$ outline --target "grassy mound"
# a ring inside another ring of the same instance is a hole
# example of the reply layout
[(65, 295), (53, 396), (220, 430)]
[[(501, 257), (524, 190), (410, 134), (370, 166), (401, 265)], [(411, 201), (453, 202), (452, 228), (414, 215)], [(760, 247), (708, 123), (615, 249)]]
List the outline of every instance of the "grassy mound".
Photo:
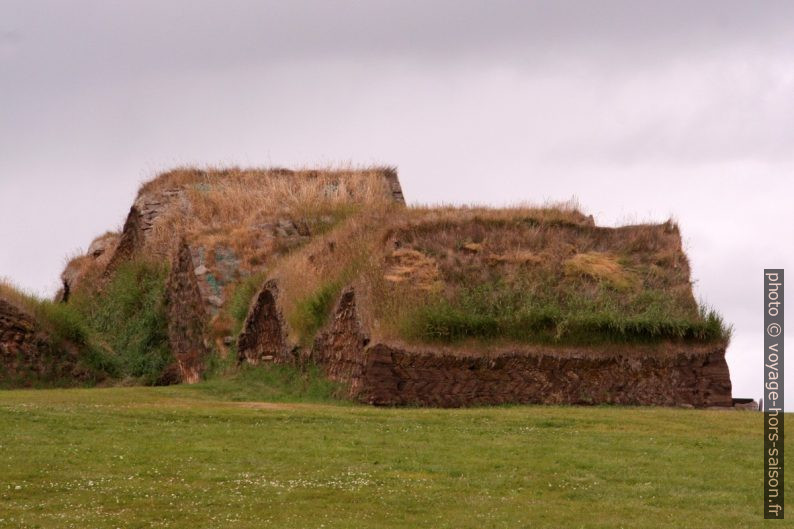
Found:
[[(42, 299), (18, 289), (8, 282), (0, 280), (0, 297), (30, 317), (38, 336), (46, 341), (46, 345), (37, 349), (36, 354), (44, 357), (40, 359), (20, 359), (21, 367), (29, 372), (15, 375), (7, 372), (6, 366), (0, 366), (0, 387), (58, 387), (79, 384), (93, 384), (112, 376), (114, 372), (112, 353), (97, 336), (86, 322), (82, 314), (75, 307)], [(64, 373), (76, 368), (75, 373), (79, 373), (79, 379), (64, 378)], [(31, 364), (25, 368), (27, 362), (42, 363), (41, 367)]]
[(563, 345), (587, 345), (673, 341), (708, 343), (727, 342), (731, 330), (716, 312), (698, 303), (693, 298), (688, 264), (677, 227), (672, 223), (611, 228), (598, 228), (575, 208), (566, 207), (487, 210), (472, 208), (412, 209), (360, 217), (280, 262), (272, 275), (282, 282), (288, 322), (301, 343), (308, 344), (327, 320), (338, 293), (344, 285), (354, 284), (368, 325), (379, 339), (418, 343), (455, 343), (467, 341)]
[(75, 292), (68, 303), (43, 300), (5, 285), (2, 293), (4, 297), (16, 300), (29, 310), (43, 330), (52, 338), (57, 347), (74, 347), (82, 361), (104, 376), (118, 379), (131, 378), (144, 383), (154, 383), (172, 359), (167, 340), (164, 307), (165, 282), (169, 271), (164, 264), (143, 260), (124, 262), (101, 289), (87, 286)]

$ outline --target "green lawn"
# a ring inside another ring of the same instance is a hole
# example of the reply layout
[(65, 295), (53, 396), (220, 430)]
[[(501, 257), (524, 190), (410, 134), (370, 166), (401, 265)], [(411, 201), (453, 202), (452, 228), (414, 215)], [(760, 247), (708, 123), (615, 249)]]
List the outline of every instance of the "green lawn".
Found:
[(141, 528), (146, 527), (217, 528), (496, 528), (744, 528), (764, 525), (761, 519), (762, 482), (761, 417), (758, 413), (639, 408), (526, 406), (451, 410), (423, 409), (381, 409), (341, 403), (271, 403), (234, 400), (253, 396), (230, 385), (208, 383), (191, 387), (0, 391), (0, 528)]

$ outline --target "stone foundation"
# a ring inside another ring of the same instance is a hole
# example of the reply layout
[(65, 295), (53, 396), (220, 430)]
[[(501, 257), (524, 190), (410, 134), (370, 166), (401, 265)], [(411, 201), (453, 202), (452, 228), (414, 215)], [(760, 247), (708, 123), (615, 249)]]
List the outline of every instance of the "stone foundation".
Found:
[(362, 351), (358, 358), (361, 368), (356, 380), (350, 379), (351, 396), (358, 400), (378, 405), (419, 405), (449, 407), (489, 404), (520, 403), (555, 404), (612, 404), (711, 407), (732, 405), (730, 381), (723, 348), (705, 354), (691, 355), (683, 352), (671, 358), (660, 359), (646, 356), (564, 357), (542, 353), (509, 352), (487, 357), (471, 357), (412, 352), (382, 344), (377, 344)]
[(614, 354), (547, 350), (506, 351), (479, 355), (413, 351), (407, 348), (383, 343), (371, 344), (357, 314), (354, 291), (348, 289), (341, 296), (332, 323), (317, 339), (312, 354), (314, 361), (323, 367), (328, 377), (347, 385), (351, 398), (375, 405), (415, 405), (449, 407), (510, 403), (654, 405), (707, 407), (732, 405), (729, 371), (724, 358), (724, 346), (716, 345), (712, 347), (679, 345), (674, 353), (652, 354), (642, 351), (622, 351)]

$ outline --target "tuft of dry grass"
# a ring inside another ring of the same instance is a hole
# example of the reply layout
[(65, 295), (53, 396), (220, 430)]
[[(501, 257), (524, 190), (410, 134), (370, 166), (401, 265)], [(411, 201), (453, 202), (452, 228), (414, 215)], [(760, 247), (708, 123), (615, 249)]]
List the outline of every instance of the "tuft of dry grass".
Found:
[(384, 279), (393, 283), (407, 283), (420, 290), (435, 291), (442, 289), (444, 284), (440, 279), (437, 263), (433, 258), (415, 250), (402, 248), (394, 251), (386, 257), (386, 269)]
[(0, 298), (20, 309), (27, 312), (32, 313), (35, 309), (37, 300), (33, 295), (26, 292), (15, 284), (9, 279), (4, 277), (0, 277)]
[(494, 264), (534, 265), (537, 265), (543, 262), (542, 257), (530, 251), (518, 249), (506, 252), (505, 253), (491, 254), (487, 256), (488, 262)]
[(636, 280), (632, 273), (624, 268), (618, 261), (617, 257), (608, 254), (595, 252), (586, 252), (577, 254), (564, 262), (564, 268), (566, 275), (576, 277), (584, 277), (604, 282), (614, 287), (623, 289), (628, 288), (636, 284)]

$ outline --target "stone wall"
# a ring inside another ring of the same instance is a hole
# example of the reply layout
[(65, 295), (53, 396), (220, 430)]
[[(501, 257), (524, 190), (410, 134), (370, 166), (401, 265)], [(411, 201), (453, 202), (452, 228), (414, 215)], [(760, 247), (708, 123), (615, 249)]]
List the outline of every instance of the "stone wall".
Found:
[[(115, 271), (119, 264), (130, 259), (142, 250), (153, 227), (156, 220), (170, 208), (176, 205), (187, 211), (186, 199), (184, 191), (179, 189), (167, 189), (156, 193), (146, 193), (137, 197), (126, 219), (119, 241), (105, 270), (105, 276), (109, 276)], [(155, 257), (167, 257), (162, 254)]]
[(292, 360), (286, 337), (286, 329), (281, 312), (278, 306), (278, 288), (276, 282), (272, 280), (264, 284), (252, 303), (242, 331), (238, 339), (238, 361), (256, 364), (263, 362), (286, 362)]
[(362, 394), (362, 387), (366, 385), (367, 376), (364, 358), (364, 351), (370, 340), (361, 323), (359, 316), (354, 292), (351, 287), (347, 287), (342, 293), (334, 312), (333, 319), (328, 328), (317, 337), (311, 355), (313, 361), (323, 366), (326, 374), (330, 379), (348, 384), (350, 389), (350, 396), (357, 397)]
[(169, 368), (161, 383), (185, 382), (193, 383), (199, 380), (204, 370), (208, 351), (205, 341), (206, 312), (194, 271), (194, 266), (189, 246), (182, 240), (173, 259), (166, 292), (169, 344), (175, 359), (175, 364)]
[(106, 278), (113, 274), (120, 264), (128, 260), (139, 251), (143, 244), (142, 219), (139, 209), (133, 204), (124, 225), (121, 235), (114, 251), (104, 271), (104, 277)]
[(74, 384), (96, 379), (96, 375), (80, 363), (76, 348), (65, 344), (55, 346), (47, 333), (42, 330), (32, 315), (8, 301), (0, 298), (0, 384), (16, 386), (24, 386), (42, 383), (67, 383)]
[(189, 207), (184, 189), (172, 188), (155, 193), (144, 193), (138, 196), (133, 206), (140, 212), (140, 222), (139, 227), (142, 238), (145, 240), (158, 218), (172, 207), (179, 207), (186, 213)]
[(679, 352), (656, 355), (635, 351), (611, 354), (586, 352), (561, 355), (553, 350), (511, 351), (481, 355), (444, 354), (431, 351), (420, 352), (384, 343), (371, 344), (357, 314), (354, 291), (346, 290), (339, 301), (332, 324), (318, 337), (311, 357), (323, 367), (329, 378), (346, 384), (353, 399), (377, 405), (417, 405), (451, 407), (474, 405), (512, 403), (654, 405), (707, 407), (732, 405), (730, 376), (724, 357), (724, 346), (702, 347), (679, 345)]
[(351, 381), (351, 388), (358, 388), (352, 395), (359, 400), (378, 405), (408, 405), (412, 404), (451, 407), (485, 404), (520, 403), (565, 404), (611, 404), (709, 407), (714, 406), (732, 406), (730, 378), (724, 356), (724, 348), (717, 348), (705, 354), (691, 354), (684, 350), (672, 357), (656, 358), (645, 355), (586, 356), (561, 357), (552, 353), (508, 352), (493, 356), (475, 357), (414, 352), (383, 344), (377, 344), (362, 351), (360, 356), (361, 372), (359, 381)]
[(405, 204), (405, 201), (398, 175), (397, 170), (393, 168), (383, 168), (383, 175), (391, 193), (392, 198), (396, 203)]

